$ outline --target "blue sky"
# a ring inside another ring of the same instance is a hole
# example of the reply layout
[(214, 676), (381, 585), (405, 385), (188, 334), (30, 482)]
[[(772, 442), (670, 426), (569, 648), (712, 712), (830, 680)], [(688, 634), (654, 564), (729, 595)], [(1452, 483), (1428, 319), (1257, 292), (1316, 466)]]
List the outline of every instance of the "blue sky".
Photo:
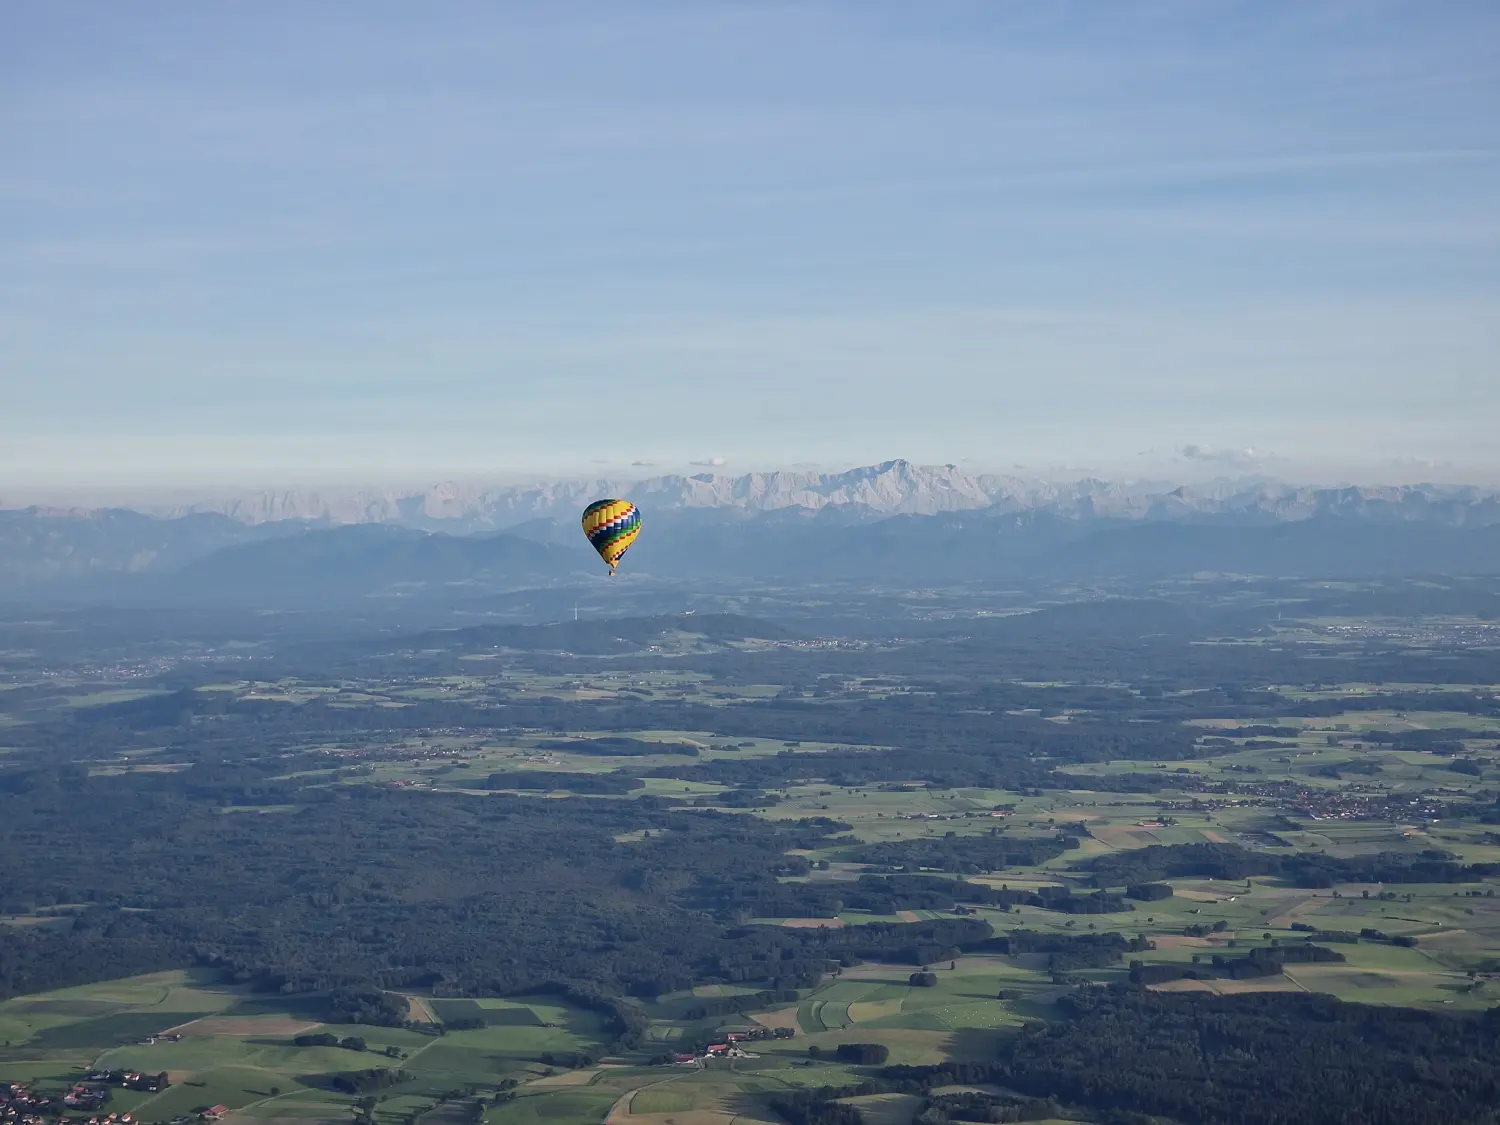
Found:
[(670, 469), (721, 456), (728, 470), (799, 463), (849, 465), (897, 456), (983, 468), (1123, 473), (1260, 469), (1285, 474), (1500, 478), (1500, 4), (1474, 3), (553, 3), (32, 3), (0, 7), (0, 399), (0, 499), (44, 488), (422, 482), (448, 476)]

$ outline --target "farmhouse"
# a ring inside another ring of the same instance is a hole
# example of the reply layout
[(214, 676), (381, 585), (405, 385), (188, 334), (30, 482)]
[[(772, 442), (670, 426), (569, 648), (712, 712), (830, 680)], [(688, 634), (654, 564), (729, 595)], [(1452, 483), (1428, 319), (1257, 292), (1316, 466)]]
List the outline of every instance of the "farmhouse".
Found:
[(90, 1087), (80, 1084), (75, 1084), (62, 1098), (65, 1107), (86, 1110), (96, 1109), (105, 1101), (106, 1093), (103, 1089), (96, 1087)]

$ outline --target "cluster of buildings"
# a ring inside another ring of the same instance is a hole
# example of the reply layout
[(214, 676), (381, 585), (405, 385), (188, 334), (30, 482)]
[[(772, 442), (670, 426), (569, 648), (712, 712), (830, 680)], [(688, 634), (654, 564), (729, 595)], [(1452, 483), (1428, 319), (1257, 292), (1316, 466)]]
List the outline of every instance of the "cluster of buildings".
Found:
[[(167, 1072), (150, 1073), (127, 1071), (94, 1071), (59, 1094), (46, 1094), (32, 1090), (25, 1084), (0, 1081), (0, 1125), (51, 1125), (65, 1115), (92, 1113), (108, 1103), (111, 1086), (152, 1093), (165, 1090), (169, 1084)], [(137, 1125), (131, 1113), (111, 1113), (87, 1117), (75, 1116), (70, 1119), (77, 1125)]]
[(52, 1099), (32, 1092), (25, 1084), (0, 1082), (0, 1125), (43, 1125), (45, 1113), (55, 1114), (57, 1108)]
[(932, 821), (953, 821), (971, 819), (1004, 818), (1013, 815), (1012, 808), (997, 808), (989, 811), (973, 810), (946, 812), (918, 812), (906, 814), (898, 814), (894, 819)]
[(133, 1125), (135, 1119), (131, 1114), (125, 1113), (118, 1114), (113, 1113), (106, 1115), (98, 1115), (83, 1119), (74, 1119), (79, 1125)]
[(1386, 783), (1348, 782), (1338, 788), (1313, 787), (1289, 780), (1221, 782), (1211, 788), (1225, 796), (1162, 803), (1163, 810), (1209, 812), (1251, 806), (1272, 806), (1315, 820), (1387, 820), (1395, 822), (1438, 819), (1451, 813), (1451, 800), (1445, 799), (1463, 794), (1463, 790), (1435, 788), (1416, 795), (1394, 792)]
[(676, 1065), (699, 1066), (705, 1060), (715, 1058), (755, 1058), (760, 1057), (746, 1050), (744, 1044), (760, 1040), (792, 1038), (796, 1032), (791, 1028), (775, 1028), (757, 1027), (741, 1032), (730, 1032), (725, 1034), (721, 1041), (712, 1042), (705, 1046), (701, 1054), (676, 1053), (671, 1059)]
[(75, 1084), (61, 1097), (62, 1104), (66, 1109), (87, 1111), (97, 1109), (107, 1100), (108, 1092), (104, 1087)]
[(98, 680), (115, 682), (142, 679), (156, 676), (174, 669), (178, 662), (170, 658), (161, 657), (142, 660), (105, 664), (87, 664), (75, 667), (57, 668), (43, 668), (40, 672), (41, 677), (49, 679), (62, 678), (78, 681)]
[(758, 1058), (759, 1056), (746, 1051), (738, 1042), (709, 1044), (700, 1055), (679, 1053), (673, 1055), (673, 1061), (676, 1065), (689, 1066), (700, 1066), (704, 1060), (715, 1058)]
[(1317, 630), (1326, 635), (1344, 639), (1398, 641), (1418, 646), (1461, 647), (1494, 643), (1496, 635), (1500, 633), (1500, 625), (1481, 621), (1422, 621), (1409, 624), (1395, 624), (1387, 622), (1365, 622), (1317, 625)]
[[(169, 1084), (167, 1072), (142, 1072), (119, 1070), (90, 1072), (75, 1090), (90, 1089), (101, 1090), (108, 1086), (118, 1086), (133, 1090), (154, 1093), (166, 1089)], [(174, 1036), (173, 1041), (179, 1040), (181, 1036)]]
[[(361, 762), (400, 762), (445, 764), (482, 752), (486, 747), (522, 734), (541, 732), (533, 728), (441, 726), (410, 729), (374, 729), (360, 733), (360, 740), (320, 747), (318, 752), (331, 759)], [(358, 682), (343, 684), (343, 690), (359, 692), (380, 690), (377, 685)], [(421, 683), (421, 687), (449, 691), (449, 686)]]
[(1158, 807), (1165, 811), (1176, 811), (1196, 813), (1215, 812), (1232, 809), (1263, 806), (1268, 802), (1264, 800), (1253, 800), (1245, 798), (1204, 798), (1195, 797), (1185, 800), (1162, 801)]
[(1309, 793), (1297, 806), (1289, 810), (1315, 821), (1338, 819), (1360, 820), (1377, 819), (1408, 823), (1413, 820), (1437, 820), (1452, 813), (1449, 802), (1422, 795), (1409, 797), (1389, 794), (1369, 795), (1352, 792)]
[[(99, 1108), (108, 1097), (107, 1088), (96, 1085), (76, 1084), (60, 1096), (46, 1095), (32, 1091), (24, 1084), (0, 1082), (0, 1122), (4, 1125), (51, 1125), (67, 1111), (86, 1111)], [(135, 1118), (129, 1113), (110, 1113), (73, 1120), (90, 1125), (135, 1125)]]

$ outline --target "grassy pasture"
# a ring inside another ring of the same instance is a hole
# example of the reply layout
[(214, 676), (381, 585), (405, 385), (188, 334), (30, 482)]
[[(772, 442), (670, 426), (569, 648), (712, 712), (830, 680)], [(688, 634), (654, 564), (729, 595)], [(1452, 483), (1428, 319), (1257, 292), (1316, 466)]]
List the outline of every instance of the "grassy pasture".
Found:
[(543, 1021), (532, 1008), (525, 1005), (494, 1002), (481, 1002), (470, 999), (435, 999), (427, 1002), (429, 1006), (441, 1020), (448, 1023), (472, 1020), (482, 1020), (487, 1027), (543, 1027)]
[(867, 1125), (909, 1125), (922, 1103), (922, 1099), (914, 1095), (890, 1094), (877, 1094), (845, 1099), (846, 1103), (858, 1108)]
[(563, 1089), (551, 1089), (541, 1093), (531, 1092), (501, 1107), (489, 1111), (485, 1120), (493, 1125), (557, 1125), (561, 1122), (601, 1122), (617, 1099), (614, 1091), (572, 1087)]
[(663, 1086), (642, 1089), (633, 1095), (629, 1103), (629, 1114), (633, 1116), (650, 1114), (679, 1112), (696, 1108), (701, 1094), (685, 1086)]

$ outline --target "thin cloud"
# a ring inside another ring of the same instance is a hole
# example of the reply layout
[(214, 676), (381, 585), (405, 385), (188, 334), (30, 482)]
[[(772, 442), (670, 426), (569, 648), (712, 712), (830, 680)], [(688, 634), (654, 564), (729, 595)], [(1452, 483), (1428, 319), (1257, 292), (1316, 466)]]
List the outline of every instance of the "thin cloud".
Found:
[(1188, 444), (1181, 447), (1178, 451), (1179, 456), (1186, 460), (1198, 463), (1216, 465), (1221, 467), (1243, 469), (1261, 467), (1268, 459), (1267, 455), (1250, 447), (1239, 449), (1223, 449), (1197, 444)]

